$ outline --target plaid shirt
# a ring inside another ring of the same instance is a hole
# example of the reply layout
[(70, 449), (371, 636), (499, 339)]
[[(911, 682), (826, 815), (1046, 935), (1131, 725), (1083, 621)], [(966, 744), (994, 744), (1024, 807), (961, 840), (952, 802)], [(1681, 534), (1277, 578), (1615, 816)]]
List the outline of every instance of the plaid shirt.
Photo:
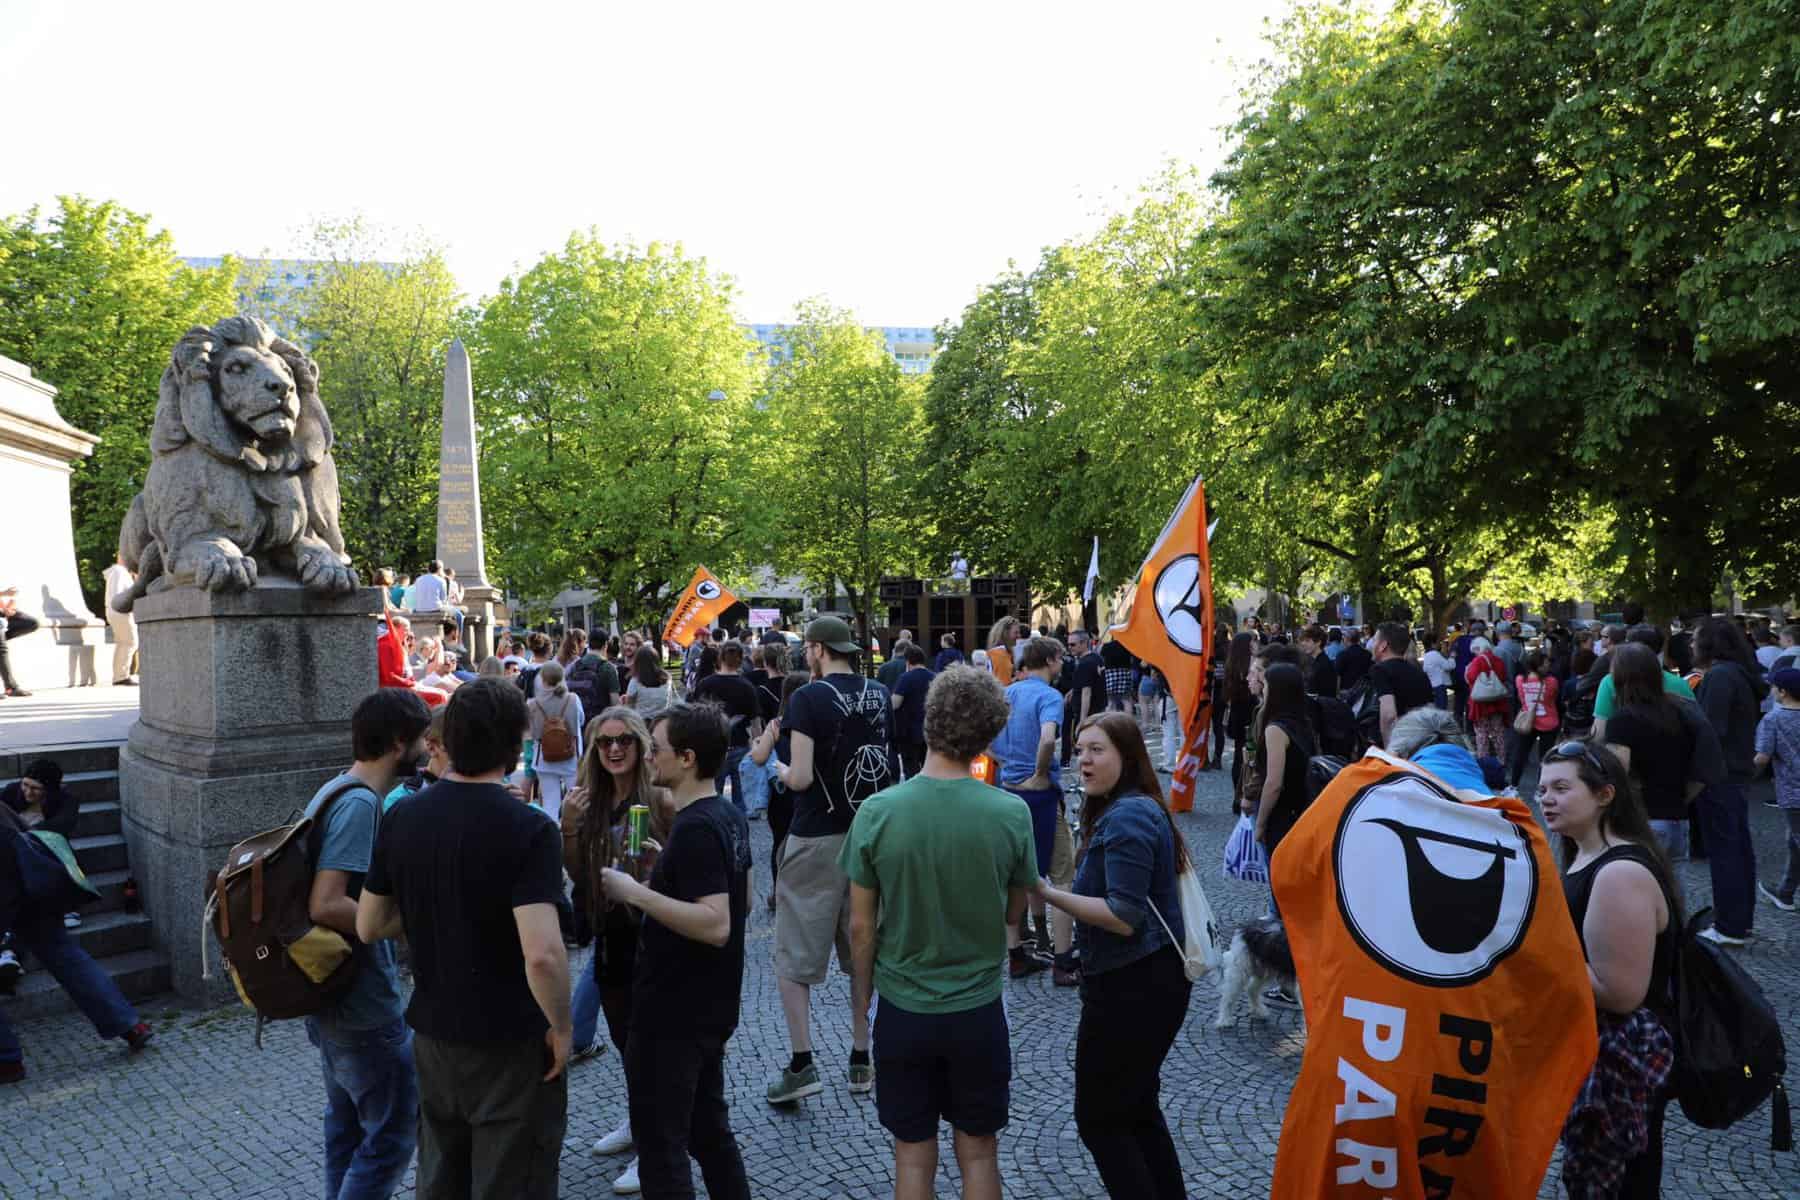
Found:
[(1667, 1085), (1674, 1058), (1673, 1040), (1661, 1021), (1646, 1007), (1625, 1016), (1604, 1012), (1598, 1014), (1599, 1045), (1595, 1064), (1575, 1098), (1562, 1134), (1563, 1157), (1562, 1178), (1572, 1200), (1616, 1196), (1628, 1163), (1648, 1148), (1648, 1112)]

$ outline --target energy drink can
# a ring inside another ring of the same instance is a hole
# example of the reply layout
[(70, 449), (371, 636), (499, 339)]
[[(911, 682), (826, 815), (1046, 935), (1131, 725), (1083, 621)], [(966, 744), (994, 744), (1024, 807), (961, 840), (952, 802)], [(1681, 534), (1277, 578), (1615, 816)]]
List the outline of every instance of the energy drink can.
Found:
[(649, 834), (649, 808), (644, 805), (633, 805), (628, 809), (627, 820), (627, 854), (635, 859), (642, 853), (643, 845)]

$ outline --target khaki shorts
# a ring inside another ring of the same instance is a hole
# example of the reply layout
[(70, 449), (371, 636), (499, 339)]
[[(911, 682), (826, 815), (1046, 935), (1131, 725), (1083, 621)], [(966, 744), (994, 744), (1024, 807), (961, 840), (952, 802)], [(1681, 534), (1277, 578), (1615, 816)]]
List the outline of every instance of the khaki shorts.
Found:
[(774, 965), (777, 978), (813, 986), (827, 979), (834, 944), (842, 970), (851, 970), (849, 879), (837, 863), (846, 835), (840, 834), (809, 838), (790, 834), (785, 840), (781, 867), (776, 887), (775, 940)]
[(1076, 868), (1073, 839), (1069, 823), (1065, 815), (1059, 812), (1054, 833), (1054, 840), (1049, 872), (1050, 881), (1056, 887), (1066, 889), (1072, 884)]

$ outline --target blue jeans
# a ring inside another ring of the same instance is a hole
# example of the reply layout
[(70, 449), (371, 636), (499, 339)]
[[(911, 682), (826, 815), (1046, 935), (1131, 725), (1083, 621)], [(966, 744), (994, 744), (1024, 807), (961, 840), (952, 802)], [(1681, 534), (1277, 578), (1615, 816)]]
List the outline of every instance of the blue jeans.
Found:
[(1709, 786), (1701, 795), (1698, 804), (1711, 877), (1714, 908), (1714, 924), (1721, 933), (1742, 937), (1752, 933), (1756, 876), (1755, 860), (1747, 823), (1747, 801), (1742, 783), (1724, 782)]
[(730, 749), (714, 784), (719, 793), (723, 796), (726, 780), (730, 781), (733, 801), (741, 812), (748, 812), (739, 768), (747, 753), (747, 747)]
[[(574, 988), (572, 1004), (573, 1030), (573, 1046), (578, 1051), (592, 1044), (596, 1036), (601, 1002), (600, 987), (591, 968), (579, 972)], [(595, 954), (599, 954), (597, 934)]]
[[(138, 1015), (106, 973), (72, 939), (63, 926), (61, 913), (18, 917), (13, 932), (14, 949), (30, 950), (70, 996), (104, 1040), (121, 1037), (138, 1023)], [(0, 1062), (15, 1063), (22, 1061), (22, 1047), (4, 1006), (0, 1004)]]
[(363, 1031), (335, 1030), (310, 1017), (305, 1022), (309, 1039), (320, 1051), (326, 1098), (324, 1117), (324, 1195), (329, 1200), (386, 1200), (391, 1196), (412, 1157), (417, 1141), (419, 1098), (411, 1032), (400, 1018), (381, 1028)]

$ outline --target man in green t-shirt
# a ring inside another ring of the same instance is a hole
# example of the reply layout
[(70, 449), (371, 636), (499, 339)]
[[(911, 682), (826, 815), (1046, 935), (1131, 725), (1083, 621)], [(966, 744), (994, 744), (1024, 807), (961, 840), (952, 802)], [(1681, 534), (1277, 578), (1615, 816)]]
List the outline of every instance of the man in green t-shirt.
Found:
[(882, 1124), (895, 1137), (896, 1196), (929, 1198), (936, 1174), (939, 1121), (951, 1123), (965, 1197), (1000, 1196), (997, 1133), (1007, 1123), (1011, 1069), (1009, 1035), (1001, 998), (1008, 925), (1021, 919), (1028, 890), (1038, 877), (1030, 811), (1018, 796), (973, 780), (969, 767), (1006, 725), (1010, 707), (992, 674), (955, 665), (940, 673), (927, 694), (923, 721), (927, 750), (923, 768), (913, 779), (866, 799), (856, 814), (838, 860), (851, 882), (853, 1005), (865, 1010), (873, 990), (881, 995), (874, 1028), (877, 1112)]

